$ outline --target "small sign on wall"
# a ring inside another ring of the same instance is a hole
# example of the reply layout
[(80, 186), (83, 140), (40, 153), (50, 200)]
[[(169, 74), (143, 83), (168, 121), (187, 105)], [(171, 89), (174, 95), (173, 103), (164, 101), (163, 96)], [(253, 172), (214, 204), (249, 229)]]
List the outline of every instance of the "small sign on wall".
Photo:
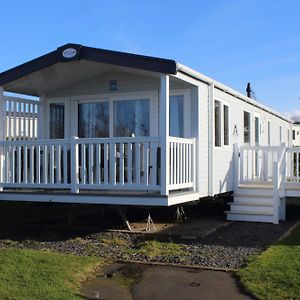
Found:
[(110, 91), (117, 91), (117, 80), (110, 80)]

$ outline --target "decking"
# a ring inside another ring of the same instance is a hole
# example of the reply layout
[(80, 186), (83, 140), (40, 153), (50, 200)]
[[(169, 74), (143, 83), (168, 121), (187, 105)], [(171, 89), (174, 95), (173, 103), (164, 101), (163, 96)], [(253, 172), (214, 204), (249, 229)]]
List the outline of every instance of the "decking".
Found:
[(281, 146), (275, 147), (258, 147), (239, 147), (235, 144), (235, 153), (234, 157), (235, 173), (234, 201), (230, 203), (230, 210), (226, 212), (228, 220), (243, 221), (268, 222), (278, 224), (280, 220), (285, 220), (286, 197), (300, 197), (300, 147), (287, 147), (283, 143)]

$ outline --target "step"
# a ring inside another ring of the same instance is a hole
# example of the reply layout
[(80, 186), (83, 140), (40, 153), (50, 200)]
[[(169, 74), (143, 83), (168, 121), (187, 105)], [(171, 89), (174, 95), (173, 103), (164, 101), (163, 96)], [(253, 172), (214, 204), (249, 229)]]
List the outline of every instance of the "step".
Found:
[(256, 182), (258, 183), (241, 183), (240, 182), (239, 187), (244, 188), (257, 188), (268, 189), (272, 189), (273, 187), (273, 183), (269, 182), (271, 183)]
[(272, 205), (273, 203), (273, 196), (271, 195), (241, 195), (239, 194), (234, 196), (234, 202), (247, 203), (247, 204), (256, 203), (261, 203), (269, 205)]
[(235, 193), (239, 195), (257, 195), (272, 196), (273, 194), (273, 187), (272, 189), (266, 188), (251, 188), (239, 187)]
[(248, 205), (244, 203), (243, 204), (233, 203), (232, 203), (230, 207), (230, 212), (241, 212), (239, 211), (248, 212), (262, 214), (273, 214), (273, 206), (271, 205)]
[(240, 211), (233, 212), (229, 211), (224, 212), (227, 214), (227, 220), (232, 221), (239, 221), (256, 222), (260, 222), (273, 223), (273, 214), (259, 213), (250, 212)]

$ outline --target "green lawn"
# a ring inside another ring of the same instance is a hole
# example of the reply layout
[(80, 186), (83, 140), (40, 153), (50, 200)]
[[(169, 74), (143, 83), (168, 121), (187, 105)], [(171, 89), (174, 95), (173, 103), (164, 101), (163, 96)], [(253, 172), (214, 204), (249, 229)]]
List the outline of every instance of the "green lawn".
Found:
[(0, 299), (3, 300), (7, 299), (12, 300), (20, 299), (24, 300), (53, 299), (83, 299), (79, 296), (80, 282), (84, 280), (89, 274), (93, 274), (94, 269), (101, 263), (99, 259), (92, 257), (80, 257), (72, 255), (65, 255), (54, 253), (30, 250), (11, 249), (7, 250), (0, 250)]
[(240, 277), (241, 282), (248, 291), (258, 299), (300, 299), (300, 225), (293, 230), (290, 236), (273, 245), (266, 251), (252, 261), (246, 268), (239, 271), (238, 274)]

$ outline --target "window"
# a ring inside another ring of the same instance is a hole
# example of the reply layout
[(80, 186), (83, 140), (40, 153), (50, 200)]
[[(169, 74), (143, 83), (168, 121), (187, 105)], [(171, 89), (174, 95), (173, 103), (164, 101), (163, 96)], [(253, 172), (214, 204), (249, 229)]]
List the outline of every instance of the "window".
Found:
[(215, 100), (214, 115), (215, 113), (215, 146), (217, 147), (221, 147), (222, 145), (227, 146), (229, 145), (229, 109), (228, 105), (223, 104), (221, 101)]
[(184, 137), (184, 97), (183, 95), (179, 95), (177, 96), (170, 96), (169, 117), (169, 126), (170, 136), (177, 137)]
[(50, 139), (62, 139), (64, 138), (65, 128), (65, 104), (63, 103), (50, 103), (50, 118), (49, 135)]
[(260, 134), (259, 128), (259, 124), (260, 126), (259, 122), (259, 118), (257, 117), (255, 117), (255, 146), (258, 146), (259, 144), (259, 132)]
[(113, 110), (114, 108), (114, 136), (123, 137), (128, 137), (149, 136), (150, 132), (150, 116), (149, 99), (143, 99), (139, 100), (126, 100), (114, 101)]
[(287, 133), (287, 144), (289, 147), (290, 141), (290, 131), (288, 128)]
[(80, 103), (78, 105), (78, 136), (81, 138), (101, 138), (109, 136), (109, 102), (108, 101), (104, 102)]
[(282, 142), (282, 126), (279, 126), (279, 140), (281, 144)]
[(244, 112), (244, 143), (246, 144), (250, 144), (250, 140), (251, 134), (250, 129), (251, 131), (250, 124), (250, 113), (245, 111)]
[(224, 145), (229, 145), (229, 109), (227, 105), (224, 105), (223, 108), (223, 118), (224, 134)]
[(293, 130), (292, 133), (292, 139), (295, 140), (295, 130)]
[(268, 121), (268, 146), (272, 145), (271, 144), (271, 128), (270, 121)]
[(215, 101), (215, 145), (216, 147), (220, 147), (221, 145), (221, 105), (220, 101)]

